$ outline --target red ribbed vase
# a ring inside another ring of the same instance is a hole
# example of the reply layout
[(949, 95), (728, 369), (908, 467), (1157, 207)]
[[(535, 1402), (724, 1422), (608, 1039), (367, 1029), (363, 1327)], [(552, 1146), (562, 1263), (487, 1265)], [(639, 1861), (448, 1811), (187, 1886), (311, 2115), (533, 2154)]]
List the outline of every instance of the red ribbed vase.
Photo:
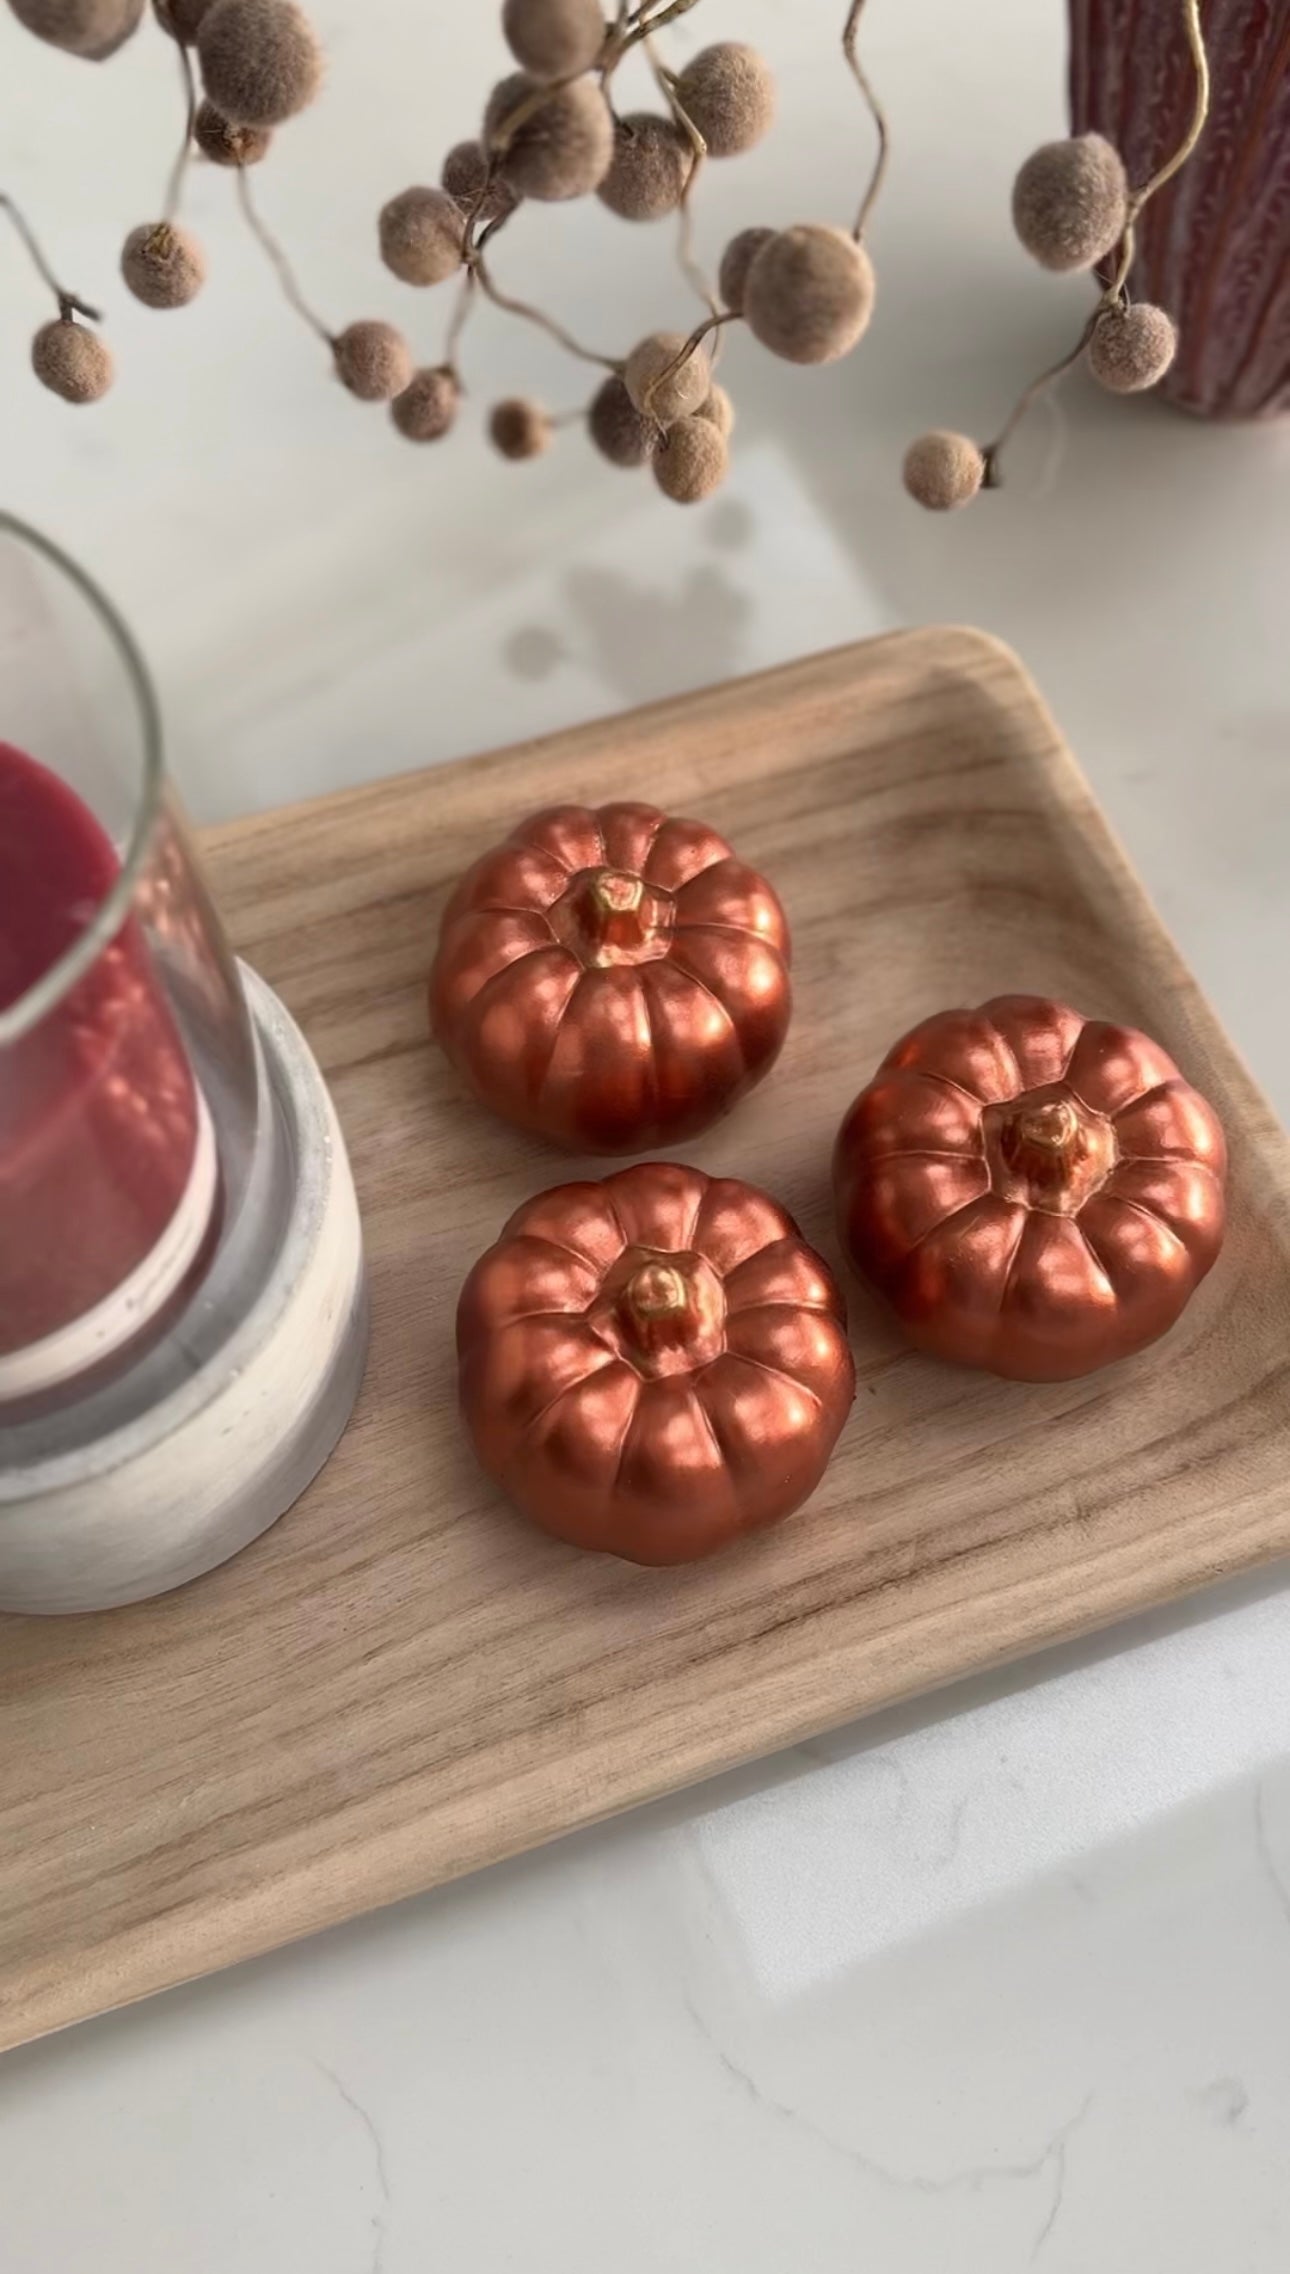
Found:
[[(1135, 297), (1163, 305), (1178, 324), (1181, 347), (1161, 390), (1180, 405), (1203, 416), (1263, 418), (1290, 409), (1290, 0), (1203, 0), (1202, 19), (1213, 84), (1211, 114), (1199, 146), (1179, 176), (1147, 206), (1141, 221), (1131, 286)], [(1191, 114), (1195, 80), (1178, 0), (1068, 0), (1071, 32), (1070, 95), (1073, 129), (1099, 131), (1121, 149), (1133, 184), (1143, 183), (1183, 138)]]

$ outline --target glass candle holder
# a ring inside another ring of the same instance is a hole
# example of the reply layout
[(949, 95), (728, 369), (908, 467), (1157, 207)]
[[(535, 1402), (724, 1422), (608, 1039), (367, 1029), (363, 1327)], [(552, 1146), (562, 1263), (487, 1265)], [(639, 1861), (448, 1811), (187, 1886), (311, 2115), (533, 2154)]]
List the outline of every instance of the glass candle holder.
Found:
[[(0, 514), (0, 1609), (94, 1608), (160, 1591), (216, 1564), (278, 1516), (331, 1450), (356, 1395), (365, 1343), (361, 1236), (344, 1147), (321, 1076), (301, 1037), (267, 987), (233, 961), (165, 779), (156, 698), (129, 632), (89, 578), (36, 531)], [(257, 1436), (249, 1417), (271, 1389), (275, 1426)]]

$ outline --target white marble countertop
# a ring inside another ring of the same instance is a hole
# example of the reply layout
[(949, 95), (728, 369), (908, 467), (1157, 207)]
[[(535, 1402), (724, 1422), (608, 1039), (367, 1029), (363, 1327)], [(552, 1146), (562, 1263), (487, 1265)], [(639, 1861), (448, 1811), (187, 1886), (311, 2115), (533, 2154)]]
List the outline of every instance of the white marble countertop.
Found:
[[(0, 2266), (5, 2274), (491, 2274), (855, 2274), (1283, 2274), (1290, 2248), (1290, 1595), (1267, 1579), (821, 1742), (591, 1835), (0, 2061)], [(162, 683), (175, 773), (203, 818), (509, 739), (909, 620), (971, 619), (1008, 638), (1038, 678), (1191, 962), (1273, 1099), (1290, 1114), (1283, 974), (1290, 965), (1290, 719), (1284, 659), (1290, 433), (1196, 427), (1155, 404), (1112, 405), (1076, 383), (1019, 447), (1009, 491), (946, 525), (917, 515), (895, 481), (904, 441), (929, 422), (987, 428), (1080, 322), (1081, 288), (1030, 271), (1006, 222), (1012, 169), (1061, 119), (1061, 0), (873, 0), (869, 53), (897, 120), (897, 163), (875, 236), (880, 315), (852, 363), (799, 375), (736, 342), (726, 366), (741, 411), (735, 476), (721, 501), (688, 516), (599, 465), (576, 433), (537, 467), (503, 467), (480, 440), (481, 403), (523, 384), (563, 407), (586, 393), (579, 370), (490, 313), (466, 353), (477, 391), (453, 444), (416, 454), (323, 377), (316, 343), (284, 310), (214, 173), (194, 182), (190, 214), (212, 253), (208, 292), (184, 315), (149, 317), (111, 284), (121, 234), (156, 209), (177, 122), (173, 55), (142, 39), (101, 73), (41, 51), (0, 15), (1, 168), (79, 290), (108, 294), (122, 383), (98, 412), (72, 415), (10, 373), (0, 450), (4, 502), (40, 520), (112, 584)], [(370, 217), (384, 195), (430, 172), (504, 62), (490, 6), (316, 0), (333, 58), (327, 101), (286, 135), (260, 192), (329, 319), (405, 314), (427, 360), (438, 351), (442, 303), (402, 293), (375, 265)], [(706, 184), (701, 238), (709, 253), (744, 222), (846, 215), (867, 147), (825, 0), (711, 0), (676, 38), (753, 37), (780, 65), (784, 115), (772, 143)], [(611, 347), (683, 313), (663, 229), (632, 238), (598, 209), (525, 216), (498, 272)], [(0, 250), (10, 365), (45, 307), (12, 246)]]

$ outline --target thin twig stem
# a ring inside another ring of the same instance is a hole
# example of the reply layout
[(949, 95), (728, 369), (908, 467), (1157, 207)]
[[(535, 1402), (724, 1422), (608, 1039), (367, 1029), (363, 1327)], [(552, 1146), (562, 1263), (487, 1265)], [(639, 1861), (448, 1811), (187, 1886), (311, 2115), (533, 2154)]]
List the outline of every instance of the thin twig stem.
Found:
[(443, 356), (444, 364), (461, 386), (456, 359), (460, 341), (474, 304), (478, 278), (477, 267), (468, 268), (462, 279), (454, 309), (445, 338)]
[(1035, 400), (1079, 359), (1090, 339), (1102, 312), (1100, 302), (1086, 322), (1076, 343), (1064, 356), (1033, 380), (1018, 399), (995, 440), (983, 448), (986, 471), (984, 487), (998, 487), (998, 459), (1007, 442)]
[(472, 270), (487, 298), (502, 309), (540, 327), (569, 353), (581, 360), (594, 364), (612, 373), (620, 372), (621, 362), (590, 349), (575, 339), (563, 326), (536, 307), (516, 299), (503, 291), (495, 282), (477, 246), (472, 258)]
[(675, 77), (660, 60), (650, 38), (647, 34), (643, 44), (655, 81), (668, 104), (674, 121), (690, 143), (691, 157), (680, 199), (677, 244), (678, 264), (686, 280), (714, 318), (720, 313), (720, 303), (715, 290), (697, 258), (694, 243), (693, 191), (708, 154), (706, 140), (680, 100)]
[(1183, 0), (1184, 21), (1196, 80), (1192, 121), (1183, 142), (1142, 189), (1134, 194), (1131, 203), (1135, 214), (1165, 186), (1188, 160), (1198, 143), (1208, 118), (1210, 101), (1210, 74), (1200, 15), (1199, 0)]
[(886, 113), (876, 95), (868, 75), (858, 56), (857, 41), (864, 0), (852, 0), (842, 37), (844, 55), (871, 115), (878, 136), (878, 148), (872, 172), (857, 215), (852, 234), (857, 244), (862, 240), (865, 227), (882, 188), (889, 162), (890, 134)]
[(645, 388), (641, 409), (643, 416), (653, 418), (661, 428), (665, 423), (652, 408), (659, 388), (689, 362), (707, 337), (730, 323), (742, 320), (740, 314), (734, 311), (720, 311), (708, 318), (694, 329), (673, 357), (657, 373)]
[(272, 265), (287, 301), (329, 349), (334, 348), (334, 336), (303, 296), (290, 263), (283, 249), (261, 218), (254, 204), (246, 167), (238, 167), (236, 177), (238, 195), (246, 220)]
[(24, 246), (40, 278), (54, 296), (64, 320), (76, 313), (95, 323), (103, 321), (101, 312), (64, 288), (51, 269), (35, 236), (21, 209), (7, 193), (0, 192), (0, 210), (7, 212), (15, 232)]
[(1118, 304), (1135, 258), (1135, 224), (1144, 207), (1178, 172), (1195, 150), (1208, 119), (1210, 103), (1210, 74), (1200, 15), (1199, 0), (1183, 0), (1184, 23), (1195, 74), (1195, 89), (1192, 120), (1180, 145), (1141, 189), (1130, 194), (1125, 230), (1115, 274), (1107, 290), (1108, 301)]
[(185, 122), (183, 139), (170, 173), (163, 212), (166, 221), (173, 222), (178, 212), (184, 177), (190, 157), (197, 107), (197, 88), (188, 47), (176, 37), (175, 43), (179, 60), (185, 103)]
[(697, 0), (667, 0), (664, 6), (651, 6), (647, 1), (633, 9), (624, 7), (620, 2), (614, 22), (608, 31), (597, 66), (603, 88), (630, 48), (646, 40), (655, 32), (686, 13), (697, 4)]
[(697, 4), (697, 0), (666, 0), (666, 4), (651, 11), (648, 7), (640, 7), (636, 13), (635, 37), (643, 39), (681, 17)]

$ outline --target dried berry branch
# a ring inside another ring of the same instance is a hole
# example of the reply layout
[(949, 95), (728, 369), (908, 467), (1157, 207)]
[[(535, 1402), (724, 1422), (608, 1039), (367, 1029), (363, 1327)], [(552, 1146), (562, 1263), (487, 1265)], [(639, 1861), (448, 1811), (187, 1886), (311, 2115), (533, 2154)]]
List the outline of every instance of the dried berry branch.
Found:
[[(200, 244), (176, 219), (192, 149), (239, 174), (238, 199), (291, 307), (328, 349), (336, 375), (356, 398), (388, 401), (397, 431), (419, 442), (448, 433), (460, 402), (459, 346), (472, 312), (482, 299), (541, 330), (564, 351), (606, 374), (584, 416), (593, 443), (613, 465), (651, 467), (664, 494), (685, 502), (708, 495), (724, 476), (734, 407), (712, 375), (728, 327), (741, 319), (761, 346), (792, 364), (824, 364), (850, 352), (870, 323), (876, 283), (864, 238), (890, 163), (889, 123), (858, 50), (864, 0), (846, 0), (842, 54), (876, 128), (877, 149), (852, 230), (816, 222), (741, 229), (725, 247), (715, 292), (694, 251), (694, 193), (706, 166), (755, 147), (774, 119), (775, 82), (762, 56), (737, 40), (707, 46), (673, 71), (653, 42), (698, 0), (615, 0), (607, 22), (603, 0), (502, 0), (502, 30), (518, 67), (492, 91), (481, 134), (449, 151), (438, 188), (410, 187), (381, 208), (378, 240), (387, 269), (418, 288), (459, 278), (440, 363), (417, 369), (402, 331), (376, 318), (331, 331), (304, 296), (284, 249), (260, 217), (246, 173), (266, 155), (279, 127), (311, 103), (322, 81), (322, 50), (297, 0), (153, 0), (153, 18), (178, 47), (186, 110), (184, 140), (171, 170), (162, 215), (130, 231), (120, 260), (127, 287), (150, 308), (178, 309), (201, 289), (207, 264)], [(1148, 387), (1167, 369), (1176, 343), (1169, 315), (1128, 296), (1140, 212), (1188, 160), (1208, 119), (1210, 83), (1199, 0), (1180, 0), (1196, 81), (1192, 120), (1180, 145), (1141, 188), (1131, 189), (1116, 150), (1095, 134), (1046, 145), (1022, 166), (1013, 194), (1014, 223), (1025, 247), (1050, 269), (1097, 271), (1100, 296), (1073, 349), (1025, 389), (992, 444), (941, 431), (921, 438), (906, 457), (905, 484), (921, 502), (944, 509), (998, 484), (1002, 452), (1032, 403), (1083, 355), (1100, 384), (1119, 392)], [(678, 267), (709, 313), (691, 332), (652, 332), (621, 358), (592, 350), (549, 313), (501, 285), (485, 252), (522, 201), (558, 201), (591, 193), (631, 224), (676, 215)], [(0, 199), (60, 311), (33, 342), (32, 359), (41, 381), (74, 402), (94, 400), (111, 381), (111, 360), (104, 343), (75, 320), (95, 313), (58, 284), (12, 199)], [(54, 45), (101, 60), (135, 32), (142, 0), (31, 0), (39, 22), (13, 0), (18, 16)], [(525, 398), (495, 405), (488, 429), (506, 458), (537, 457), (563, 422)], [(633, 48), (642, 49), (666, 108), (619, 116), (612, 104), (613, 79)]]
[[(541, 328), (567, 352), (597, 364), (618, 382), (626, 367), (622, 361), (588, 348), (547, 312), (502, 289), (482, 255), (485, 241), (507, 216), (495, 213), (497, 194), (559, 197), (597, 184), (591, 177), (609, 172), (615, 155), (621, 160), (613, 188), (605, 184), (605, 201), (627, 218), (648, 218), (674, 204), (681, 210), (678, 258), (710, 314), (693, 341), (678, 342), (666, 334), (661, 360), (678, 368), (692, 358), (703, 336), (728, 319), (693, 255), (690, 193), (708, 146), (684, 99), (678, 79), (663, 66), (650, 44), (653, 32), (695, 6), (697, 0), (668, 0), (664, 6), (619, 6), (591, 64), (613, 137), (604, 157), (587, 157), (587, 180), (579, 178), (592, 125), (582, 72), (566, 71), (540, 84), (506, 81), (494, 92), (478, 159), (471, 145), (459, 145), (445, 166), (445, 185), (474, 176), (464, 211), (460, 257), (468, 272), (445, 337), (444, 368), (457, 377), (457, 350), (479, 290), (497, 306)], [(607, 87), (627, 51), (642, 45), (668, 105), (673, 126), (689, 145), (690, 163), (671, 189), (665, 179), (669, 158), (661, 159), (664, 180), (650, 179), (650, 166), (660, 166), (655, 115), (620, 121), (609, 108)], [(537, 405), (515, 401), (499, 406), (491, 428), (494, 444), (507, 456), (528, 457), (547, 447), (553, 424)], [(503, 24), (520, 60), (536, 47), (541, 17), (554, 14), (546, 0), (508, 0)], [(644, 418), (660, 440), (664, 434), (656, 372)], [(702, 400), (713, 394), (705, 360), (701, 388), (693, 381)], [(721, 443), (730, 423), (728, 400), (722, 393)], [(576, 88), (578, 109), (566, 99)], [(477, 234), (490, 209), (494, 218)]]
[[(457, 360), (474, 307), (485, 298), (606, 375), (586, 416), (593, 441), (614, 464), (650, 464), (665, 495), (686, 502), (708, 495), (725, 474), (734, 407), (713, 378), (712, 343), (741, 318), (771, 352), (802, 364), (828, 361), (853, 347), (867, 324), (874, 288), (867, 253), (840, 230), (818, 225), (746, 231), (727, 250), (718, 291), (703, 271), (694, 243), (695, 191), (706, 164), (752, 149), (773, 123), (776, 87), (764, 58), (737, 40), (707, 46), (674, 71), (655, 46), (656, 36), (693, 10), (698, 0), (616, 0), (607, 23), (603, 0), (502, 0), (502, 29), (518, 68), (493, 89), (480, 137), (448, 152), (439, 189), (413, 186), (387, 201), (378, 218), (381, 259), (400, 281), (420, 288), (459, 278), (440, 363), (415, 370), (403, 333), (381, 320), (360, 321), (334, 333), (307, 299), (283, 246), (261, 216), (247, 170), (264, 159), (279, 126), (311, 103), (323, 75), (319, 44), (296, 0), (153, 0), (153, 18), (177, 46), (185, 100), (185, 137), (170, 174), (161, 217), (129, 232), (121, 266), (129, 290), (153, 309), (181, 308), (201, 289), (206, 269), (202, 247), (176, 219), (192, 149), (238, 174), (238, 201), (290, 307), (328, 349), (337, 377), (359, 399), (388, 401), (397, 431), (416, 441), (435, 441), (452, 427), (463, 388)], [(678, 265), (707, 312), (691, 332), (653, 332), (621, 357), (601, 352), (497, 279), (489, 247), (521, 201), (557, 201), (593, 193), (629, 223), (676, 215)], [(561, 421), (525, 398), (496, 404), (488, 425), (494, 445), (507, 458), (534, 458), (547, 448)], [(619, 118), (612, 107), (611, 86), (626, 56), (641, 49), (664, 106)], [(855, 53), (856, 4), (843, 43), (879, 130), (879, 161), (861, 214), (868, 214), (886, 162), (886, 125)], [(104, 7), (140, 15), (138, 0), (102, 0)], [(60, 320), (80, 306), (59, 294)], [(60, 28), (54, 44), (75, 44)]]
[(1176, 331), (1166, 311), (1147, 303), (1131, 304), (1126, 286), (1134, 258), (1135, 225), (1145, 206), (1184, 166), (1197, 145), (1210, 113), (1210, 78), (1198, 0), (1181, 0), (1183, 25), (1195, 75), (1194, 107), (1187, 131), (1176, 149), (1142, 187), (1131, 189), (1119, 153), (1102, 137), (1092, 133), (1040, 146), (1019, 170), (1013, 193), (1013, 223), (1026, 249), (1045, 267), (1056, 272), (1095, 271), (1114, 256), (1112, 271), (1072, 350), (1028, 384), (993, 441), (982, 446), (963, 434), (939, 429), (919, 437), (906, 453), (904, 486), (920, 505), (946, 511), (969, 504), (980, 490), (1000, 487), (1002, 451), (1032, 404), (1083, 356), (1097, 382), (1114, 393), (1143, 392), (1164, 376), (1177, 349)]
[[(423, 286), (462, 274), (441, 364), (417, 373), (395, 327), (367, 321), (333, 334), (305, 297), (285, 251), (258, 211), (245, 172), (265, 155), (274, 129), (313, 99), (322, 71), (317, 42), (294, 0), (153, 0), (156, 19), (178, 47), (185, 97), (185, 133), (159, 221), (144, 223), (128, 237), (121, 264), (131, 291), (153, 308), (181, 307), (200, 289), (206, 268), (201, 248), (175, 221), (192, 141), (214, 162), (236, 168), (244, 216), (270, 262), (289, 305), (329, 349), (345, 386), (366, 399), (393, 398), (395, 425), (418, 441), (447, 432), (461, 390), (457, 362), (464, 327), (480, 297), (540, 328), (565, 351), (607, 373), (592, 428), (610, 400), (620, 433), (607, 455), (652, 460), (666, 494), (686, 499), (705, 494), (723, 474), (733, 412), (726, 392), (714, 386), (705, 343), (744, 313), (704, 276), (693, 243), (693, 195), (704, 163), (752, 147), (771, 124), (775, 89), (766, 65), (753, 50), (730, 42), (701, 51), (678, 73), (669, 69), (652, 46), (655, 35), (690, 12), (698, 0), (618, 0), (608, 26), (596, 0), (504, 0), (503, 28), (522, 71), (494, 91), (481, 145), (461, 144), (445, 164), (443, 191), (411, 190), (390, 201), (381, 214), (381, 249), (387, 265), (404, 281)], [(678, 212), (678, 263), (709, 313), (690, 335), (654, 333), (622, 359), (592, 350), (547, 312), (501, 286), (483, 252), (521, 197), (560, 198), (600, 187), (618, 150), (623, 180), (604, 185), (605, 202), (631, 220)], [(795, 361), (818, 361), (844, 351), (862, 331), (872, 290), (858, 255), (842, 273), (842, 318), (832, 231), (758, 232), (776, 251), (762, 315), (749, 318), (758, 337)], [(607, 96), (613, 76), (634, 46), (644, 49), (667, 110), (616, 123)], [(545, 448), (555, 425), (537, 406), (515, 401), (497, 407), (493, 439), (507, 456), (530, 456)], [(204, 85), (201, 106), (190, 57), (195, 51)]]
[[(658, 333), (639, 343), (624, 367), (625, 401), (603, 388), (589, 409), (589, 425), (599, 448), (616, 463), (628, 464), (653, 455), (655, 475), (666, 494), (685, 501), (708, 494), (724, 474), (727, 438), (734, 418), (728, 396), (712, 384), (712, 365), (703, 343), (726, 325), (745, 318), (759, 342), (787, 360), (805, 364), (827, 362), (850, 351), (868, 326), (874, 291), (872, 266), (859, 240), (823, 225), (807, 224), (781, 231), (759, 228), (742, 231), (728, 245), (721, 265), (719, 307), (685, 339)], [(769, 128), (774, 108), (774, 85), (762, 59), (751, 49), (728, 43), (701, 52), (677, 77), (667, 73), (661, 82), (679, 104), (707, 154), (722, 158), (752, 147)], [(886, 166), (887, 125), (854, 53), (860, 6), (854, 5), (844, 31), (844, 48), (879, 125), (880, 155), (861, 213), (867, 218)]]

